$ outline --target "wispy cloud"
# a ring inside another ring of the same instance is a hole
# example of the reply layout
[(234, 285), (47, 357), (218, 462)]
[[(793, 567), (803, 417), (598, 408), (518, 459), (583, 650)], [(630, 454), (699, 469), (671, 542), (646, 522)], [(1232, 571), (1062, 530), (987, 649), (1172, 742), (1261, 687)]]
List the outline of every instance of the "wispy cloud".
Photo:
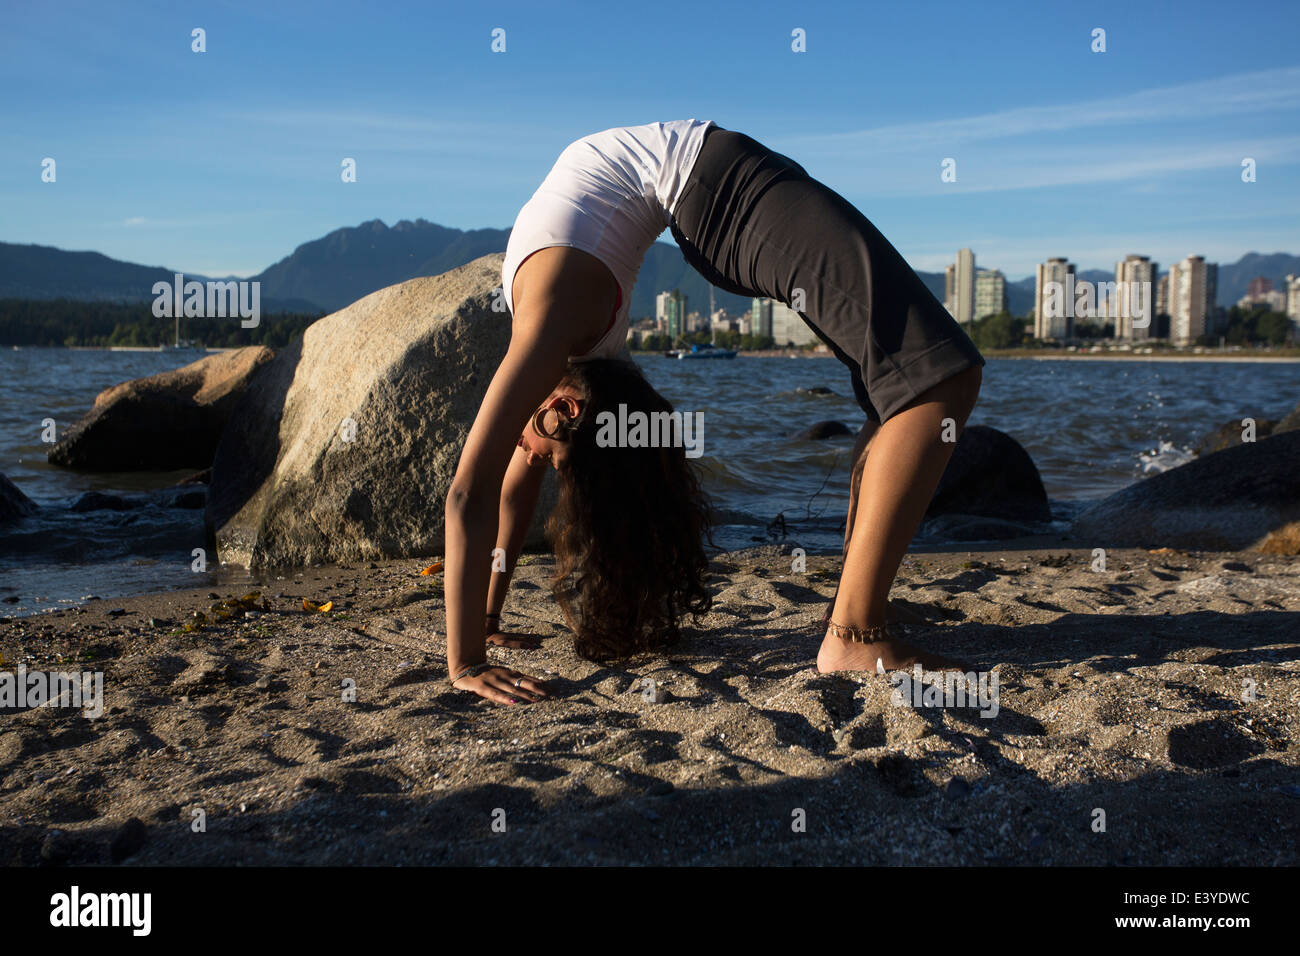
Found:
[(941, 182), (941, 161), (947, 154), (935, 151), (908, 156), (868, 154), (853, 157), (823, 156), (800, 151), (796, 157), (812, 174), (850, 198), (894, 198), (969, 194), (1124, 182), (1145, 183), (1153, 191), (1179, 174), (1221, 171), (1225, 183), (1239, 181), (1242, 160), (1248, 156), (1258, 163), (1258, 182), (1265, 185), (1281, 168), (1300, 163), (1300, 136), (1189, 143), (1164, 139), (1133, 144), (1080, 143), (1066, 152), (1055, 146), (1029, 145), (1010, 150), (977, 146), (955, 151), (956, 181)]
[(778, 141), (830, 154), (840, 150), (904, 151), (921, 147), (940, 146), (1089, 128), (1144, 123), (1165, 123), (1219, 116), (1300, 109), (1300, 67), (1246, 73), (1210, 80), (1137, 91), (1125, 95), (1044, 106), (1023, 107), (965, 117), (884, 126), (863, 130), (829, 134), (791, 135)]

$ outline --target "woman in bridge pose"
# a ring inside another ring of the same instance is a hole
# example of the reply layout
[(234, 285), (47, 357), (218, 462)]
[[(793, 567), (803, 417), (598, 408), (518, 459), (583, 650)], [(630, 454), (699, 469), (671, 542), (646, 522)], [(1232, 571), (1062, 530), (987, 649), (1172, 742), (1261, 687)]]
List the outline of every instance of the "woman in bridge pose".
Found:
[(795, 163), (743, 134), (704, 121), (688, 120), (609, 129), (569, 145), (515, 220), (503, 266), (503, 292), (513, 318), (511, 342), (476, 415), (446, 501), (445, 581), (449, 678), (455, 687), (500, 703), (536, 702), (549, 694), (541, 680), (487, 661), (486, 646), (536, 647), (535, 637), (502, 633), (497, 624), (546, 465), (557, 469), (561, 498), (548, 526), (557, 557), (555, 593), (582, 656), (601, 661), (674, 642), (681, 616), (709, 608), (703, 540), (708, 518), (707, 504), (681, 447), (617, 447), (599, 436), (599, 413), (671, 411), (634, 365), (616, 357), (626, 341), (629, 299), (643, 258), (658, 235), (668, 227), (689, 263), (714, 285), (740, 295), (788, 302), (849, 370), (853, 391), (867, 418), (855, 444), (843, 570), (816, 661), (819, 671), (945, 665), (943, 658), (902, 642), (885, 626), (888, 590), (954, 448), (949, 418), (961, 429), (977, 399), (984, 361), (975, 346), (883, 235), (854, 207)]

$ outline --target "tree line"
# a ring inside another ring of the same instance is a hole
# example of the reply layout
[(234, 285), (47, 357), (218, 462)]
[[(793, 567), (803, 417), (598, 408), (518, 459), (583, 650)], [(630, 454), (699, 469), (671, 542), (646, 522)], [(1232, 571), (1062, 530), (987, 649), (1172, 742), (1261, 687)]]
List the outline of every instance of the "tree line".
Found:
[[(1232, 306), (1226, 312), (1226, 325), (1221, 332), (1199, 336), (1194, 344), (1202, 346), (1218, 346), (1221, 335), (1229, 345), (1264, 345), (1279, 346), (1287, 343), (1293, 324), (1284, 313), (1273, 311), (1264, 306), (1248, 308)], [(1041, 346), (1045, 343), (1032, 337), (1032, 319), (1016, 317), (1006, 311), (981, 318), (972, 323), (969, 333), (976, 346), (982, 350)], [(1074, 325), (1074, 339), (1110, 339), (1115, 335), (1114, 321), (1091, 321), (1079, 320)], [(1162, 314), (1154, 320), (1157, 331), (1168, 336), (1169, 316)]]
[[(147, 347), (172, 345), (176, 335), (174, 318), (153, 316), (151, 302), (133, 303), (66, 300), (0, 299), (0, 345), (38, 347)], [(239, 318), (211, 318), (181, 317), (179, 334), (182, 341), (209, 348), (261, 345), (276, 349), (282, 348), (300, 336), (305, 329), (325, 313), (262, 313), (258, 327), (244, 329)]]

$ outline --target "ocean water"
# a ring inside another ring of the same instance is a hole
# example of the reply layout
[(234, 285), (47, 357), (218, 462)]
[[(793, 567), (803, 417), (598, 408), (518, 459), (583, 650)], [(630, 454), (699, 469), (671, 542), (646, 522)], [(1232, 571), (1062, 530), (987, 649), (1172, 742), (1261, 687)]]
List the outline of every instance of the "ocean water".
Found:
[[(42, 423), (53, 418), (60, 434), (89, 409), (97, 392), (112, 384), (178, 367), (198, 357), (196, 353), (40, 349), (0, 350), (0, 470), (43, 508), (42, 514), (0, 531), (0, 615), (28, 613), (76, 602), (89, 594), (106, 597), (159, 588), (244, 582), (243, 572), (231, 569), (192, 570), (192, 550), (203, 545), (202, 511), (174, 506), (187, 470), (165, 473), (83, 474), (48, 465)], [(1144, 477), (1188, 461), (1195, 441), (1220, 423), (1245, 417), (1280, 418), (1300, 401), (1300, 364), (1191, 361), (989, 359), (980, 402), (970, 423), (991, 425), (1013, 435), (1031, 455), (1042, 475), (1059, 528), (1080, 508)], [(707, 490), (724, 519), (715, 532), (715, 543), (728, 549), (776, 539), (776, 519), (783, 521), (787, 539), (809, 548), (838, 547), (848, 495), (849, 436), (819, 442), (789, 437), (817, 420), (840, 420), (855, 430), (864, 418), (854, 402), (847, 371), (833, 359), (771, 357), (695, 362), (646, 355), (638, 359), (651, 382), (681, 411), (704, 413), (703, 454), (698, 460)], [(69, 512), (66, 507), (87, 490), (120, 494), (143, 503), (129, 511)], [(814, 395), (800, 389), (829, 387), (835, 394)]]

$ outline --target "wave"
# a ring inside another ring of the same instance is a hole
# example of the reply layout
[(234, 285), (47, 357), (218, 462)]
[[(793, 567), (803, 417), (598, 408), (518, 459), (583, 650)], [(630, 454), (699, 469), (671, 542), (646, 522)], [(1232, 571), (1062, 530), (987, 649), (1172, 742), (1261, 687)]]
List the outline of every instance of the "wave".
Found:
[(1174, 443), (1162, 440), (1156, 450), (1139, 452), (1139, 462), (1144, 474), (1152, 474), (1161, 473), (1192, 461), (1197, 457), (1195, 452), (1187, 446), (1178, 447)]

